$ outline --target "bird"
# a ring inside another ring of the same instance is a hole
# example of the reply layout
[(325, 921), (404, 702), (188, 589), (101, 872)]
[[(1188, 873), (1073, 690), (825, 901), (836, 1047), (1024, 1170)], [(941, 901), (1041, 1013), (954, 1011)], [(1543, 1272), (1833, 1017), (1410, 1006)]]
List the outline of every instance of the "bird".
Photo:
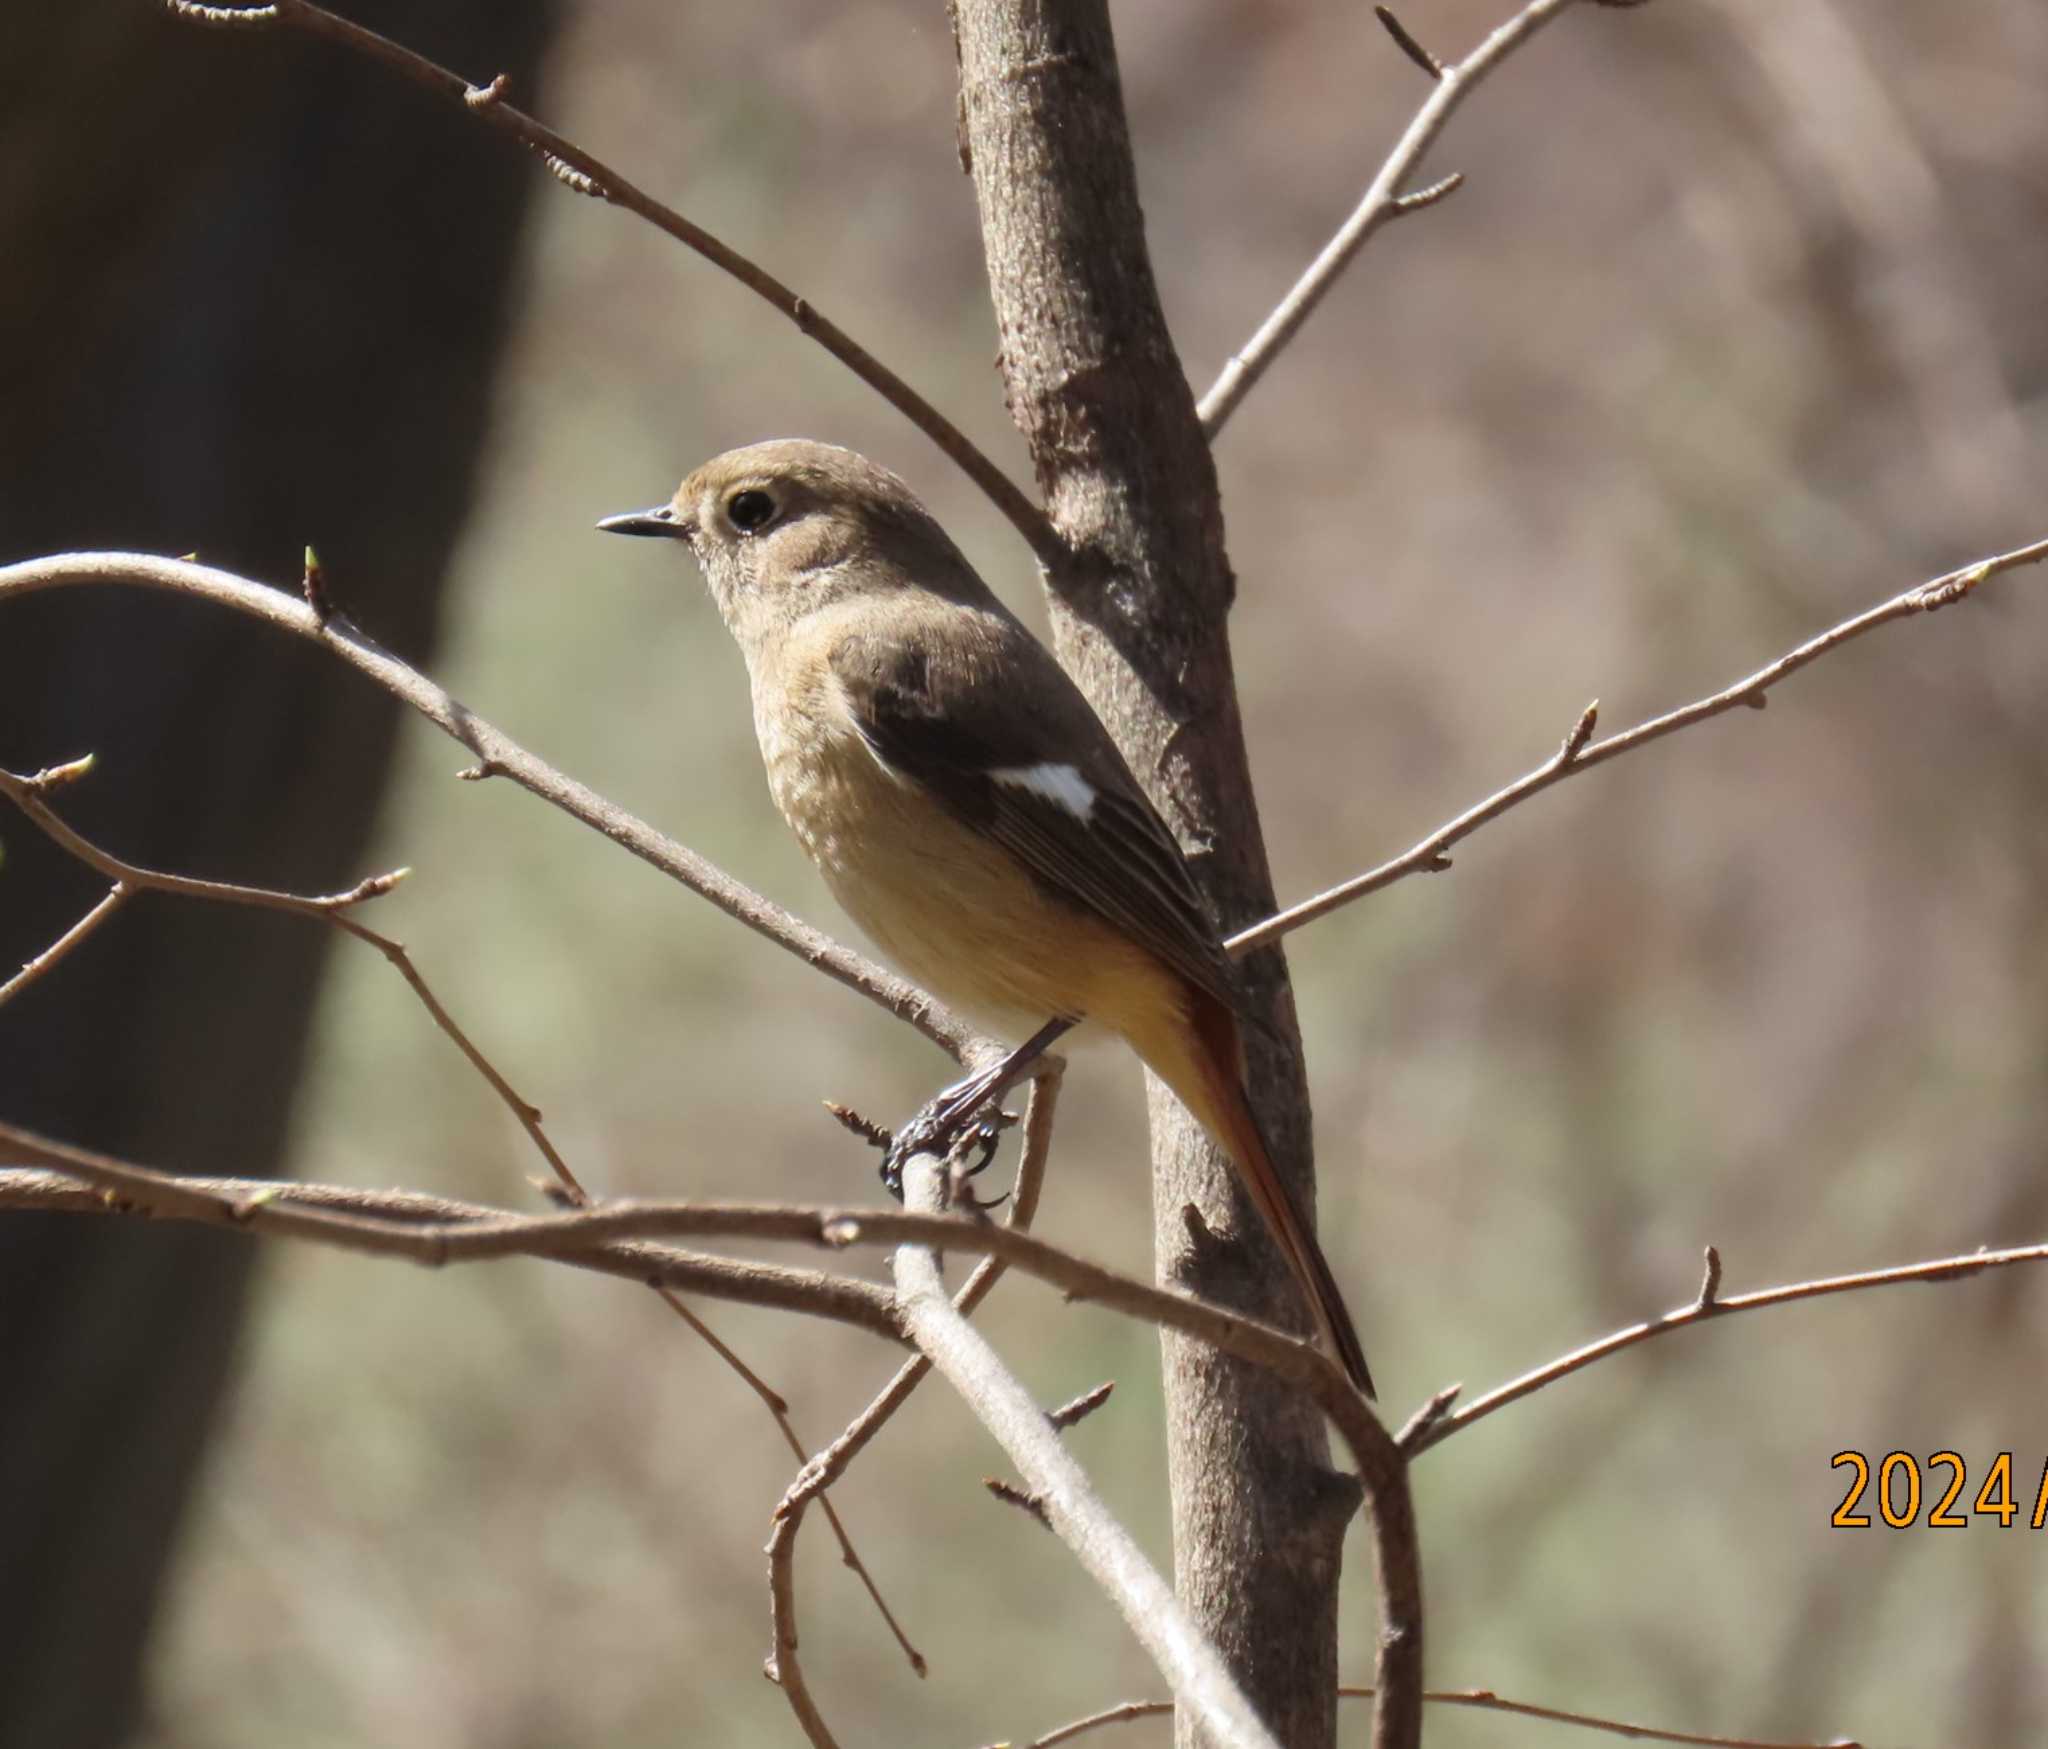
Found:
[(904, 480), (849, 449), (787, 438), (729, 450), (690, 473), (665, 505), (602, 519), (603, 532), (673, 539), (689, 547), (748, 668), (756, 733), (772, 798), (841, 907), (900, 971), (1001, 1038), (1026, 1041), (1001, 1064), (950, 1089), (925, 1111), (919, 1138), (940, 1137), (999, 1093), (1054, 1036), (1083, 1023), (1120, 1035), (1219, 1143), (1301, 1287), (1315, 1329), (1356, 1387), (1371, 1396), (1372, 1380), (1351, 1317), (1305, 1211), (1276, 1167), (1244, 1090), (1241, 990), (1179, 846), (1072, 678), (985, 583)]

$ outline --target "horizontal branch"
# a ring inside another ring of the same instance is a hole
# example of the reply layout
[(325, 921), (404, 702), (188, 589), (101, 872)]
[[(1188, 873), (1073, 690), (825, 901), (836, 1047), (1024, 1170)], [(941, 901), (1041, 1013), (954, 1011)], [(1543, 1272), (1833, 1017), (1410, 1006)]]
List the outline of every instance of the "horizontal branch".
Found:
[[(1854, 1740), (1836, 1738), (1828, 1741), (1768, 1739), (1666, 1730), (1588, 1713), (1504, 1698), (1488, 1690), (1428, 1690), (1420, 1696), (1425, 1702), (1530, 1718), (1642, 1741), (1685, 1746), (1691, 1749), (1862, 1749)], [(1165, 1715), (1174, 1709), (1169, 1701), (1127, 1702), (1074, 1721), (1025, 1745), (1022, 1749), (1054, 1749), (1105, 1726)], [(1372, 1699), (1378, 1691), (1370, 1686), (1343, 1686), (1337, 1690), (1340, 1699)]]
[[(404, 1191), (376, 1191), (259, 1179), (175, 1176), (142, 1168), (0, 1123), (0, 1160), (23, 1163), (0, 1165), (0, 1210), (139, 1217), (190, 1222), (252, 1235), (273, 1235), (434, 1265), (469, 1260), (440, 1252), (431, 1237), (520, 1219), (496, 1208)], [(713, 1298), (824, 1317), (900, 1343), (905, 1338), (891, 1293), (873, 1283), (826, 1273), (724, 1258), (623, 1237), (569, 1250), (497, 1244), (475, 1256), (531, 1255), (654, 1286), (673, 1288)]]
[(1399, 1444), (1410, 1459), (1496, 1411), (1603, 1359), (1644, 1342), (1732, 1314), (1792, 1304), (1811, 1299), (1889, 1286), (1948, 1282), (2018, 1265), (2048, 1263), (2048, 1244), (1978, 1252), (1853, 1274), (1803, 1281), (1729, 1297), (1718, 1295), (1718, 1253), (1705, 1286), (1693, 1303), (1655, 1319), (1629, 1326), (1540, 1366), (1451, 1413), (1456, 1390), (1441, 1393), (1401, 1431)]
[[(648, 1279), (674, 1261), (723, 1263), (652, 1246), (634, 1252), (632, 1267), (621, 1263), (616, 1247), (629, 1241), (689, 1237), (795, 1242), (832, 1248), (913, 1244), (993, 1257), (1082, 1301), (1181, 1332), (1262, 1367), (1308, 1392), (1350, 1446), (1369, 1490), (1400, 1474), (1401, 1459), (1391, 1437), (1334, 1362), (1308, 1341), (1238, 1313), (1127, 1277), (1014, 1229), (978, 1220), (871, 1207), (705, 1202), (612, 1202), (581, 1212), (523, 1215), (404, 1192), (375, 1192), (283, 1181), (175, 1176), (128, 1164), (0, 1123), (0, 1151), (115, 1193), (116, 1200), (56, 1196), (46, 1175), (37, 1189), (0, 1166), (0, 1206), (61, 1207), (69, 1212), (146, 1213), (291, 1237), (435, 1266), (509, 1256), (550, 1258)], [(696, 1291), (827, 1315), (902, 1340), (902, 1326), (889, 1295), (869, 1284), (784, 1270), (753, 1283), (760, 1265), (729, 1264), (730, 1275), (675, 1282)]]
[(1369, 894), (1414, 874), (1446, 870), (1448, 850), (1494, 819), (1549, 787), (1685, 728), (1742, 707), (1762, 709), (1768, 691), (1789, 676), (1854, 639), (1889, 623), (1935, 611), (1965, 598), (1992, 576), (2048, 560), (2048, 539), (1975, 562), (1918, 585), (1822, 633), (1720, 691), (1600, 741), (1590, 740), (1597, 721), (1597, 702), (1588, 706), (1554, 755), (1522, 777), (1464, 812), (1395, 858), (1238, 933), (1224, 944), (1233, 955), (1248, 953)]
[(572, 190), (628, 211), (682, 244), (774, 308), (914, 424), (978, 486), (1049, 568), (1062, 563), (1068, 552), (1042, 510), (943, 413), (803, 297), (741, 253), (647, 193), (585, 149), (514, 106), (507, 98), (504, 75), (481, 87), (411, 49), (306, 0), (284, 0), (247, 8), (162, 0), (171, 14), (205, 26), (286, 27), (357, 51), (462, 108), (465, 113), (533, 150), (557, 179)]
[[(1109, 1597), (1199, 1731), (1201, 1740), (1220, 1749), (1279, 1749), (1215, 1648), (1093, 1487), (1034, 1398), (949, 1300), (935, 1253), (927, 1245), (911, 1243), (896, 1249), (893, 1264), (899, 1300), (911, 1338), (958, 1392), (1023, 1476), (1042, 1517)], [(930, 1212), (943, 1204), (944, 1166), (929, 1156), (917, 1156), (906, 1175), (906, 1205)]]
[(501, 775), (592, 828), (714, 904), (731, 917), (906, 1021), (961, 1062), (986, 1045), (930, 996), (808, 925), (679, 843), (533, 755), (340, 616), (323, 617), (309, 605), (277, 589), (210, 566), (142, 554), (88, 553), (55, 556), (0, 566), (0, 600), (56, 587), (126, 584), (187, 596), (240, 612), (327, 649), (425, 717), (476, 756), (484, 774)]

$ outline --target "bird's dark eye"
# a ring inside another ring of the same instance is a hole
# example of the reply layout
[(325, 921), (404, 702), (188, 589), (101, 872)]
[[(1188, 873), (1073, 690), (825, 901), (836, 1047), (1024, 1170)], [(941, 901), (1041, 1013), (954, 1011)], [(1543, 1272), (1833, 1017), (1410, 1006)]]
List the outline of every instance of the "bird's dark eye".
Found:
[(776, 512), (775, 502), (768, 493), (757, 489), (747, 489), (734, 494), (726, 506), (727, 515), (734, 528), (743, 533), (755, 532), (766, 526), (773, 518)]

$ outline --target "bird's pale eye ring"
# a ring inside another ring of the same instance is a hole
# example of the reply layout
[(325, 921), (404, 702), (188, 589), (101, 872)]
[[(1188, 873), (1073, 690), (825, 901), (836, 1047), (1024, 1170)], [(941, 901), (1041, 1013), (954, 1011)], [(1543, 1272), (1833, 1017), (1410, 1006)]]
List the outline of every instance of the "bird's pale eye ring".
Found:
[(742, 534), (756, 533), (775, 518), (777, 508), (774, 500), (766, 491), (750, 488), (737, 492), (726, 502), (726, 514), (733, 527)]

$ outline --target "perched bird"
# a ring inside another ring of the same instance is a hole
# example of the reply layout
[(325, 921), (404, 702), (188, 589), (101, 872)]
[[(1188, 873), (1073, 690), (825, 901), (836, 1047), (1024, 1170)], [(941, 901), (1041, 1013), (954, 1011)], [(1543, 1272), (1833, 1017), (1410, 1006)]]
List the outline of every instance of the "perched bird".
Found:
[[(1029, 1052), (1071, 1024), (1090, 1021), (1122, 1036), (1222, 1145), (1300, 1283), (1321, 1333), (1360, 1389), (1372, 1391), (1365, 1360), (1341, 1295), (1301, 1208), (1275, 1167), (1244, 1092), (1236, 980), (1177, 845), (1069, 675), (984, 584), (903, 481), (849, 450), (786, 439), (721, 454), (684, 480), (668, 505), (599, 522), (607, 532), (676, 538), (690, 546), (749, 668), (756, 730), (773, 799), (844, 909), (908, 976), (1008, 1040), (1033, 1035)], [(947, 1120), (966, 1117), (1015, 1073), (1024, 1051), (935, 1107)]]

